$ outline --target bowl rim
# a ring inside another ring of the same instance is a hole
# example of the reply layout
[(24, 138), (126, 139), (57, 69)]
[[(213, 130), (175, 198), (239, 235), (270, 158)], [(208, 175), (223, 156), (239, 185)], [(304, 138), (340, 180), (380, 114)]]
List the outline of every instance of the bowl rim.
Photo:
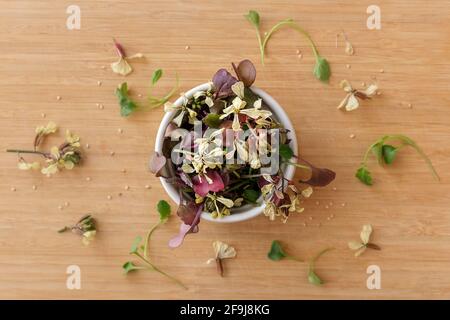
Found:
[[(277, 101), (273, 97), (263, 90), (255, 86), (251, 86), (251, 90), (256, 94), (261, 97), (283, 126), (286, 129), (290, 131), (290, 146), (294, 153), (294, 154), (298, 154), (298, 149), (296, 133), (288, 115)], [(220, 223), (231, 223), (243, 221), (253, 218), (261, 214), (266, 206), (264, 202), (260, 205), (254, 206), (243, 212), (234, 214), (220, 218), (213, 218), (208, 212), (202, 211), (201, 218), (205, 220)], [(161, 121), (157, 134), (155, 144), (155, 151), (161, 153), (162, 149), (165, 131), (170, 122), (175, 115), (176, 111), (169, 112), (166, 112)], [(178, 98), (174, 103), (175, 106), (180, 106), (183, 102), (184, 97), (191, 98), (193, 94), (199, 91), (205, 91), (210, 87), (211, 83), (207, 82), (199, 85), (191, 89)], [(174, 186), (168, 183), (165, 178), (160, 177), (160, 181), (166, 192), (173, 201), (178, 204), (180, 203), (179, 194)], [(288, 166), (284, 173), (284, 177), (290, 180), (294, 177), (295, 171), (295, 166)]]

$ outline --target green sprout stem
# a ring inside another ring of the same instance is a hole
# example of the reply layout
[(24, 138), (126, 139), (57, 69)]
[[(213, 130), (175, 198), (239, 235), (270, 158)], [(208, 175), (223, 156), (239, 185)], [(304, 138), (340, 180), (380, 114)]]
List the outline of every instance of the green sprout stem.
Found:
[(300, 26), (291, 19), (286, 19), (279, 22), (271, 28), (271, 29), (266, 35), (262, 44), (261, 51), (262, 57), (264, 57), (265, 48), (266, 48), (268, 41), (274, 33), (280, 29), (285, 26), (293, 29), (297, 31), (301, 34), (306, 37), (306, 38), (310, 44), (316, 59), (320, 56), (318, 50), (309, 34)]
[[(146, 268), (157, 272), (165, 276), (175, 282), (182, 287), (187, 290), (188, 289), (181, 281), (174, 277), (166, 273), (157, 267), (148, 260), (138, 252), (134, 252), (133, 254), (134, 254), (142, 260), (148, 265), (148, 268)], [(139, 269), (146, 269), (143, 267), (139, 267)]]
[(7, 149), (6, 152), (15, 153), (22, 154), (20, 153), (34, 154), (38, 154), (44, 156), (48, 155), (44, 152), (33, 150), (25, 150), (11, 149)]
[(144, 247), (144, 255), (145, 259), (148, 259), (148, 246), (152, 233), (163, 223), (160, 221), (152, 227), (148, 232), (145, 240)]

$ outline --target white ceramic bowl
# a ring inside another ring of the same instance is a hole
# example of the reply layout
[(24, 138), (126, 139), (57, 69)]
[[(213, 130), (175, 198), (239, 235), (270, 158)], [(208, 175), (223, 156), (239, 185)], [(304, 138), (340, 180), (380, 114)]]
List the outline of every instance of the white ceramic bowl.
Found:
[[(252, 86), (251, 89), (254, 93), (261, 97), (263, 100), (269, 107), (274, 116), (285, 128), (289, 130), (290, 146), (294, 153), (294, 154), (298, 154), (297, 140), (296, 137), (295, 130), (288, 116), (278, 102), (263, 90)], [(232, 214), (221, 218), (212, 218), (208, 212), (203, 212), (201, 217), (206, 220), (221, 223), (232, 223), (247, 220), (257, 216), (262, 213), (265, 206), (263, 202), (261, 205), (246, 205), (232, 210)], [(158, 130), (155, 145), (155, 151), (161, 153), (163, 144), (164, 136), (167, 126), (175, 115), (176, 111), (165, 113)], [(165, 178), (159, 178), (164, 188), (172, 200), (178, 204), (180, 203), (179, 193), (173, 185), (166, 182)], [(184, 95), (188, 98), (192, 97), (195, 92), (208, 90), (209, 86), (207, 82), (187, 91)], [(294, 177), (295, 170), (295, 166), (288, 166), (284, 171), (284, 176), (290, 180)], [(174, 102), (174, 104), (179, 107), (182, 103), (183, 99), (181, 97)]]

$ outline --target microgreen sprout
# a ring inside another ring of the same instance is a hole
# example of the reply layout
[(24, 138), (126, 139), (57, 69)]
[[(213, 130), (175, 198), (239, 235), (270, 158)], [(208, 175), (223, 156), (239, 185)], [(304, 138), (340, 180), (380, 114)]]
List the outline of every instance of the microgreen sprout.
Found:
[(313, 72), (314, 76), (318, 79), (323, 82), (328, 82), (329, 78), (331, 74), (331, 70), (328, 61), (320, 55), (318, 50), (314, 42), (309, 34), (299, 25), (292, 19), (287, 19), (280, 21), (273, 26), (265, 35), (263, 39), (261, 38), (260, 23), (260, 18), (259, 13), (251, 9), (248, 14), (244, 17), (256, 28), (257, 37), (260, 49), (261, 59), (262, 64), (264, 65), (264, 60), (267, 44), (272, 35), (280, 29), (284, 27), (288, 27), (295, 30), (305, 37), (309, 43), (315, 57), (316, 63)]
[[(363, 160), (355, 175), (361, 182), (367, 185), (373, 185), (373, 180), (367, 165), (368, 158), (371, 153), (374, 153), (380, 165), (384, 163), (388, 165), (392, 164), (396, 157), (399, 150), (405, 146), (410, 146), (424, 159), (434, 177), (439, 181), (440, 179), (430, 159), (417, 144), (417, 143), (407, 136), (399, 134), (392, 135), (385, 135), (377, 140), (369, 146), (364, 155)], [(387, 141), (395, 141), (401, 143), (397, 147), (386, 143)]]
[(148, 245), (150, 241), (151, 236), (156, 228), (165, 223), (168, 219), (171, 213), (171, 209), (169, 204), (166, 201), (162, 200), (157, 203), (157, 210), (159, 214), (159, 220), (148, 232), (143, 245), (142, 242), (143, 240), (141, 236), (137, 236), (134, 241), (130, 250), (130, 254), (140, 259), (143, 265), (138, 265), (131, 261), (127, 261), (127, 262), (123, 264), (123, 268), (126, 275), (130, 272), (140, 270), (150, 270), (155, 271), (165, 276), (175, 282), (186, 290), (187, 288), (182, 282), (170, 275), (166, 273), (153, 264), (150, 260), (148, 254)]

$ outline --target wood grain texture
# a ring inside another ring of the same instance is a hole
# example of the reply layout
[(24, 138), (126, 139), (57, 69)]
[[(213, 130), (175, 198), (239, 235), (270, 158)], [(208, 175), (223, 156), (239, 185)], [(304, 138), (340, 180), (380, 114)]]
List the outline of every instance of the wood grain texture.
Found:
[[(83, 167), (48, 178), (37, 173), (17, 171), (15, 155), (0, 152), (0, 298), (128, 299), (239, 298), (255, 299), (374, 298), (450, 298), (450, 97), (448, 93), (450, 82), (450, 26), (448, 1), (376, 1), (381, 8), (382, 30), (371, 31), (366, 28), (366, 9), (372, 1), (204, 1), (1, 1), (0, 16), (0, 145), (2, 149), (30, 146), (35, 127), (50, 120), (79, 134), (85, 143), (90, 144)], [(285, 224), (271, 223), (263, 216), (240, 224), (221, 225), (202, 221), (200, 233), (189, 237), (181, 249), (169, 250), (166, 242), (179, 229), (176, 217), (154, 234), (150, 250), (156, 264), (188, 284), (187, 292), (156, 273), (143, 272), (124, 277), (120, 265), (130, 258), (127, 252), (134, 237), (145, 232), (157, 220), (155, 206), (158, 200), (167, 197), (158, 180), (147, 171), (146, 164), (164, 110), (160, 109), (123, 119), (119, 115), (114, 89), (123, 79), (111, 72), (109, 65), (116, 57), (110, 40), (113, 36), (120, 40), (130, 53), (143, 52), (146, 60), (133, 62), (135, 72), (126, 79), (135, 92), (145, 94), (152, 70), (162, 67), (166, 72), (156, 91), (163, 94), (173, 85), (175, 71), (180, 75), (182, 91), (209, 80), (216, 70), (247, 57), (255, 62), (258, 72), (256, 85), (271, 93), (286, 110), (296, 127), (301, 155), (315, 164), (334, 169), (338, 177), (331, 186), (317, 191), (305, 204), (306, 211)], [(384, 170), (371, 162), (376, 181), (372, 188), (361, 185), (353, 176), (367, 145), (385, 133), (403, 133), (415, 139), (432, 159), (442, 179), (440, 184), (433, 180), (424, 163), (413, 151), (405, 149), (392, 167)], [(253, 7), (262, 15), (262, 29), (267, 30), (278, 20), (291, 17), (299, 21), (311, 33), (322, 55), (330, 61), (333, 73), (329, 86), (318, 82), (312, 77), (313, 57), (305, 42), (293, 31), (285, 30), (275, 35), (269, 45), (266, 66), (261, 66), (254, 30), (242, 16)], [(274, 263), (265, 258), (272, 239), (288, 242), (291, 253), (306, 257), (327, 245), (337, 248), (321, 258), (316, 270), (327, 281), (323, 287), (312, 287), (306, 280), (306, 266), (289, 261)], [(338, 84), (343, 78), (357, 84), (370, 82), (372, 75), (376, 77), (383, 94), (351, 114), (335, 110), (344, 95)], [(84, 247), (75, 235), (55, 233), (57, 229), (76, 220), (85, 212), (92, 212), (99, 220), (99, 236), (92, 246)], [(225, 263), (226, 277), (219, 278), (214, 267), (204, 263), (212, 254), (212, 241), (218, 239), (230, 243), (238, 249), (238, 258)], [(370, 222), (374, 227), (374, 242), (383, 247), (381, 252), (368, 252), (356, 260), (347, 248), (347, 241), (357, 239), (361, 226)], [(66, 267), (72, 264), (80, 265), (82, 272), (82, 290), (66, 290)], [(382, 290), (366, 289), (366, 268), (372, 264), (380, 265), (382, 272)], [(81, 30), (69, 31), (66, 27), (66, 9), (71, 3), (81, 6)], [(342, 42), (335, 48), (335, 37), (344, 28), (356, 51), (356, 56), (346, 56)], [(66, 201), (71, 204), (62, 210), (57, 208)], [(297, 58), (296, 49), (302, 50), (303, 59)], [(104, 110), (95, 106), (102, 102)]]

